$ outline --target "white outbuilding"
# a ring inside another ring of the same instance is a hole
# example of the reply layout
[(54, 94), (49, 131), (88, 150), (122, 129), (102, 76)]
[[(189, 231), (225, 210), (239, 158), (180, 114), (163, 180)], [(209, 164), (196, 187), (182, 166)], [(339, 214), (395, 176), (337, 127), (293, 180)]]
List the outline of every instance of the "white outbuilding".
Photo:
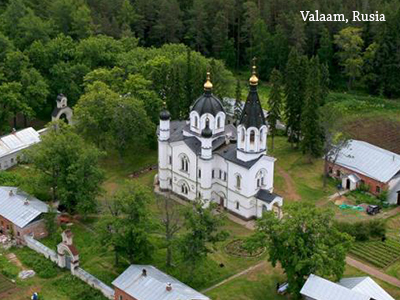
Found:
[(40, 142), (40, 132), (31, 127), (17, 131), (13, 130), (11, 134), (6, 135), (0, 138), (0, 170), (5, 170), (17, 164), (20, 158), (22, 151), (39, 142)]

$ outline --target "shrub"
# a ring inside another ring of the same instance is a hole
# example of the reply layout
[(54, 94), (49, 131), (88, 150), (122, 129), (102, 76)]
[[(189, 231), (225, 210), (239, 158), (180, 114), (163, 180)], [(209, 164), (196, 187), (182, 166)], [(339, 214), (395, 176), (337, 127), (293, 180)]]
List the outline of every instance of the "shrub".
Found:
[(386, 224), (381, 220), (372, 220), (370, 221), (363, 221), (354, 223), (342, 222), (336, 222), (337, 229), (341, 231), (347, 233), (355, 238), (356, 241), (367, 241), (371, 238), (381, 238), (385, 236), (386, 232)]
[(56, 264), (51, 261), (47, 259), (43, 256), (27, 248), (25, 248), (15, 251), (18, 257), (24, 265), (32, 269), (36, 272), (39, 277), (44, 278), (51, 278), (56, 276), (60, 271)]

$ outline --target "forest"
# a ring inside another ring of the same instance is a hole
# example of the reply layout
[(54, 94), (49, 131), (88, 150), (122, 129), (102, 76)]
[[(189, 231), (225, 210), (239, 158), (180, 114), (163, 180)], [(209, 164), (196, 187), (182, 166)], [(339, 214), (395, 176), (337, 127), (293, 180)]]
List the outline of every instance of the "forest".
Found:
[[(357, 90), (390, 98), (398, 98), (400, 94), (400, 6), (398, 0), (371, 0), (367, 1), (345, 0), (324, 1), (238, 0), (68, 0), (10, 0), (0, 2), (1, 21), (0, 26), (0, 107), (0, 133), (8, 132), (10, 128), (9, 119), (20, 113), (30, 120), (36, 117), (46, 118), (54, 105), (54, 100), (59, 93), (67, 94), (71, 107), (75, 105), (91, 83), (97, 80), (105, 81), (114, 92), (130, 94), (132, 88), (143, 91), (141, 97), (145, 91), (154, 92), (155, 102), (147, 105), (147, 111), (155, 122), (154, 109), (166, 102), (174, 118), (185, 118), (190, 104), (200, 92), (206, 69), (211, 69), (216, 88), (213, 92), (220, 96), (233, 96), (235, 82), (231, 72), (236, 73), (249, 70), (252, 57), (257, 57), (258, 72), (261, 80), (268, 81), (274, 68), (284, 73), (290, 53), (294, 48), (299, 55), (318, 56), (319, 62), (329, 69), (329, 88), (337, 90)], [(327, 13), (338, 12), (350, 15), (354, 9), (366, 13), (384, 12), (387, 22), (361, 22), (349, 24), (342, 22), (304, 22), (301, 17), (300, 10), (316, 10)], [(136, 76), (131, 83), (131, 88), (121, 87), (132, 73)]]

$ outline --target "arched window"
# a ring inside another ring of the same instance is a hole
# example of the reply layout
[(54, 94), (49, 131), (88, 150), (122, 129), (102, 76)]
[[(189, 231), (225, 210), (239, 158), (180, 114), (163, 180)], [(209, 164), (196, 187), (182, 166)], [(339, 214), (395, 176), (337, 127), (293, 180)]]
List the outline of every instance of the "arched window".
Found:
[(221, 117), (218, 117), (217, 120), (217, 128), (220, 128), (221, 126)]
[(196, 127), (197, 129), (198, 125), (198, 118), (196, 115), (194, 118), (194, 127)]
[(186, 155), (182, 155), (181, 158), (181, 170), (187, 172), (188, 172), (189, 168), (189, 161)]
[(250, 133), (250, 143), (254, 143), (255, 141), (255, 132), (253, 129)]
[(246, 129), (242, 128), (242, 141), (244, 144), (245, 140), (245, 134), (246, 136), (245, 130)]
[(236, 177), (236, 188), (240, 189), (241, 187), (241, 177), (242, 176), (238, 175)]
[(265, 186), (266, 182), (266, 177), (267, 171), (265, 169), (261, 169), (256, 175), (257, 188), (259, 188)]
[(239, 210), (240, 206), (239, 202), (236, 202), (236, 209)]
[(181, 191), (183, 195), (184, 194), (187, 195), (189, 191), (189, 189), (187, 185), (185, 184), (187, 183), (183, 183), (181, 187)]

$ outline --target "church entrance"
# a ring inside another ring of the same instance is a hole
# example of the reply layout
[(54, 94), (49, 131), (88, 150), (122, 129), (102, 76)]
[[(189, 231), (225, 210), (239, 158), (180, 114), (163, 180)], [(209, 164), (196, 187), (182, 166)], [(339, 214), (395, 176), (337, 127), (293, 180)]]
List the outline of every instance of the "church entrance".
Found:
[(223, 209), (224, 207), (224, 198), (222, 197), (220, 197), (220, 205)]

